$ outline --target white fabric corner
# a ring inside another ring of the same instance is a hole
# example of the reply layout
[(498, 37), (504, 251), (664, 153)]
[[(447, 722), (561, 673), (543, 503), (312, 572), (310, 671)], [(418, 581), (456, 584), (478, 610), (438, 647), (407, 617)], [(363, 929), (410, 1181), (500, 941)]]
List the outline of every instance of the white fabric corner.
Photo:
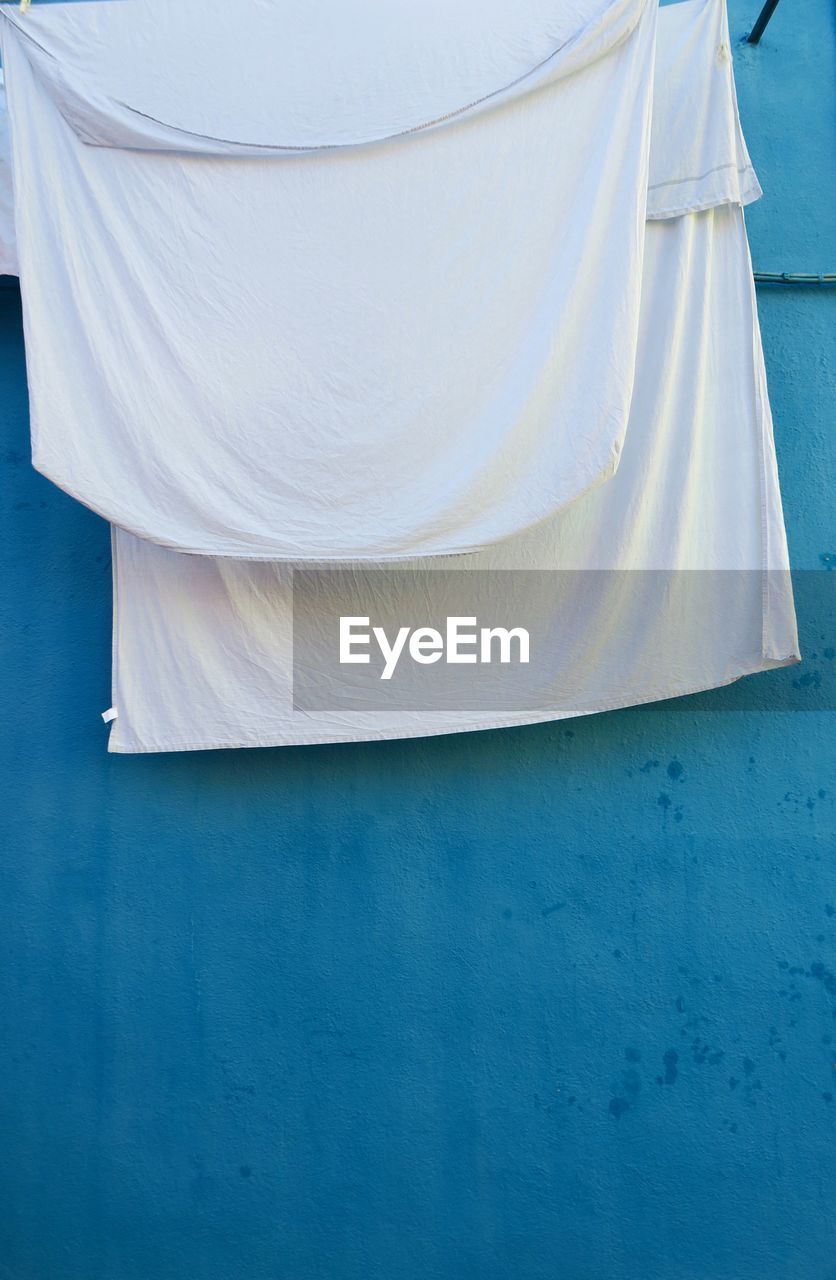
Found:
[(726, 7), (722, 0), (686, 0), (662, 9), (659, 22), (647, 211), (649, 219), (665, 219), (728, 203), (745, 205), (759, 198), (762, 193), (748, 153), (739, 121)]

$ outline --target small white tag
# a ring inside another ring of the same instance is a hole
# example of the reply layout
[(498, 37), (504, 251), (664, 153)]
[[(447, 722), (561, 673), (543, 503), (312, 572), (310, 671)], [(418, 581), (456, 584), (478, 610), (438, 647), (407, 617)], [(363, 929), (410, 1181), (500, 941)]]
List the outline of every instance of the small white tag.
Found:
[(114, 706), (102, 713), (102, 718), (105, 723), (109, 723), (118, 717), (118, 711)]

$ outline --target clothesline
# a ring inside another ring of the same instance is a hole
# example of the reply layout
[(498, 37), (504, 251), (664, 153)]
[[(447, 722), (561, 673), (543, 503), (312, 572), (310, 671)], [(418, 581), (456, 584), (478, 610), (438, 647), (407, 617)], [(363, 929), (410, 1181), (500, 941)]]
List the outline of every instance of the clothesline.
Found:
[[(826, 286), (836, 284), (836, 273), (811, 273), (754, 271), (753, 276), (756, 284), (771, 284), (796, 286), (809, 285), (814, 285)], [(20, 286), (16, 276), (0, 276), (0, 289), (16, 289)]]

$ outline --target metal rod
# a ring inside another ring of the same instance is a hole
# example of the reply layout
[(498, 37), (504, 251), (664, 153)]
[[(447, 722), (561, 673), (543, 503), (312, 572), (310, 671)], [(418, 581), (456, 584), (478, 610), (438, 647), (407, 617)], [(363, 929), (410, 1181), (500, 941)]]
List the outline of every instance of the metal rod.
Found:
[(836, 273), (818, 273), (764, 272), (754, 271), (754, 278), (756, 283), (786, 285), (833, 285), (836, 281)]
[(777, 7), (779, 0), (767, 0), (747, 39), (747, 43), (758, 44), (767, 26)]
[[(756, 283), (795, 286), (831, 286), (836, 284), (836, 273), (807, 273), (754, 271), (753, 276)], [(9, 275), (0, 275), (0, 291), (13, 289), (19, 290), (19, 282), (17, 277)]]

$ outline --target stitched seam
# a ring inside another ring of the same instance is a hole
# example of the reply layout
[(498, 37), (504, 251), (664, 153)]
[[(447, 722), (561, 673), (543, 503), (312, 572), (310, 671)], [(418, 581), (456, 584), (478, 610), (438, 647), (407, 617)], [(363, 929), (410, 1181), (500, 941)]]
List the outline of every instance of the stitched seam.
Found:
[(648, 186), (648, 191), (652, 191), (660, 188), (684, 184), (684, 183), (701, 181), (715, 173), (729, 169), (734, 169), (741, 176), (750, 171), (751, 166), (746, 166), (738, 167), (732, 161), (715, 167), (702, 174), (659, 182)]

